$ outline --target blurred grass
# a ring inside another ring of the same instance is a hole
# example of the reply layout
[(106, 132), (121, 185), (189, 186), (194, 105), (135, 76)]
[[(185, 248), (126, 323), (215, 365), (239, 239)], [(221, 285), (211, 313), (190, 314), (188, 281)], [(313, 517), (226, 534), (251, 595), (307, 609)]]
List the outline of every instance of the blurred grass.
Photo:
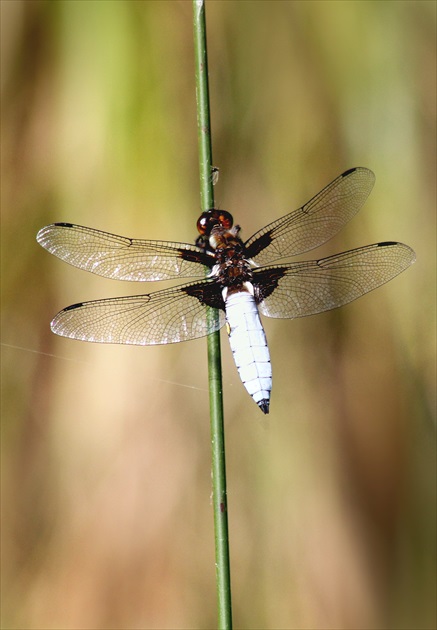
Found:
[[(213, 130), (214, 164), (220, 167), (216, 203), (233, 213), (245, 236), (304, 202), (344, 169), (361, 164), (375, 170), (378, 183), (360, 216), (317, 255), (381, 240), (401, 240), (415, 248), (419, 262), (393, 283), (339, 311), (292, 322), (265, 320), (274, 370), (273, 404), (267, 424), (243, 389), (226, 346), (223, 353), (235, 627), (248, 628), (435, 628), (435, 4), (430, 2), (211, 2), (207, 5)], [(48, 324), (57, 309), (80, 300), (142, 292), (140, 287), (87, 276), (48, 256), (35, 242), (36, 231), (49, 221), (71, 221), (130, 236), (193, 242), (199, 212), (196, 127), (190, 2), (24, 2), (2, 2), (2, 484), (3, 628), (204, 628), (216, 626), (205, 341), (158, 348), (119, 348), (77, 343), (51, 336)]]

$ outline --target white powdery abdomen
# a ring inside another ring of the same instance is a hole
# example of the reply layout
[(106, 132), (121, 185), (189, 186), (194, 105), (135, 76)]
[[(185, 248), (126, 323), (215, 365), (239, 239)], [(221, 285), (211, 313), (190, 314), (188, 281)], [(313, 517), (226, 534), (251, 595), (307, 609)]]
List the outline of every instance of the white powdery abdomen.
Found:
[(226, 298), (226, 316), (229, 339), (235, 362), (241, 379), (246, 389), (264, 413), (268, 413), (270, 396), (272, 385), (272, 373), (269, 352), (266, 337), (260, 319), (257, 306), (253, 295), (247, 291), (232, 293)]

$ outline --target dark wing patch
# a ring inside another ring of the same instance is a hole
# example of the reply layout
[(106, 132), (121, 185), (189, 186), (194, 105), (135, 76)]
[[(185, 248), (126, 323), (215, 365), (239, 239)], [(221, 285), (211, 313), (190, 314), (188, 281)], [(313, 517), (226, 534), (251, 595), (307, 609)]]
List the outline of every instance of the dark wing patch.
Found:
[(206, 267), (211, 268), (214, 263), (214, 257), (207, 254), (199, 248), (189, 244), (136, 239), (119, 236), (93, 229), (68, 223), (56, 223), (45, 227), (38, 232), (37, 241), (51, 253), (75, 267), (112, 279), (132, 281), (155, 281), (188, 277), (205, 277)]
[(324, 243), (334, 236), (358, 211), (364, 203), (373, 188), (375, 177), (371, 170), (359, 167), (350, 169), (338, 177), (302, 207), (271, 223), (253, 235), (245, 244), (246, 256), (253, 259), (258, 265), (264, 265), (281, 258), (292, 256), (308, 251)]
[(254, 270), (253, 279), (255, 294), (260, 299), (259, 308), (261, 313), (267, 316), (277, 318), (296, 318), (315, 314), (339, 307), (352, 301), (387, 282), (409, 267), (415, 260), (414, 250), (402, 243), (386, 242), (367, 246), (318, 260), (270, 266), (259, 270)]
[[(264, 231), (266, 228), (260, 232), (257, 233), (253, 236), (257, 236), (256, 240), (251, 240), (255, 237), (250, 238), (245, 245), (246, 249), (245, 253), (246, 257), (257, 261), (257, 257), (260, 252), (267, 249), (271, 244), (275, 236), (275, 229), (271, 227), (271, 228), (266, 231)], [(261, 234), (258, 237), (257, 234)]]
[(220, 287), (216, 281), (210, 281), (210, 282), (190, 284), (180, 288), (180, 290), (197, 299), (203, 303), (215, 309), (225, 310), (225, 306)]
[(207, 317), (208, 305), (200, 299), (203, 295), (212, 305), (219, 299), (213, 295), (215, 291), (220, 296), (220, 287), (213, 281), (205, 281), (142, 295), (84, 302), (69, 306), (57, 314), (51, 324), (52, 331), (62, 336), (90, 342), (143, 345), (152, 345), (174, 343), (202, 337), (219, 329), (225, 322), (224, 312), (220, 310), (217, 318)]
[(267, 267), (254, 271), (253, 282), (255, 289), (255, 297), (258, 303), (262, 302), (272, 294), (278, 286), (279, 282), (288, 272), (288, 265), (276, 266)]

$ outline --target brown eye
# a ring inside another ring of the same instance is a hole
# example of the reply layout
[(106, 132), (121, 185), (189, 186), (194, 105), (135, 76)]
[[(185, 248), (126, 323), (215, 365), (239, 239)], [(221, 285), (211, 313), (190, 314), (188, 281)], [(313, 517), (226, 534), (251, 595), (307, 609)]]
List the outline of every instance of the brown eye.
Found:
[(233, 218), (231, 214), (225, 211), (219, 211), (218, 219), (220, 223), (224, 228), (229, 229), (232, 227), (233, 223)]
[(208, 225), (209, 219), (209, 213), (205, 211), (200, 217), (197, 222), (197, 229), (200, 234), (203, 235), (206, 233)]

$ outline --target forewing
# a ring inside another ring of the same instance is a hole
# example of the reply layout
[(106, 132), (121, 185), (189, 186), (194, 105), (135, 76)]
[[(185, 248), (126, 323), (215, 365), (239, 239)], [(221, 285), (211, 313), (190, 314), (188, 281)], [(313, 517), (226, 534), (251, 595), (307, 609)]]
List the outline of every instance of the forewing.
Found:
[(50, 252), (75, 267), (112, 279), (132, 281), (155, 281), (176, 278), (205, 276), (205, 265), (212, 266), (214, 260), (200, 249), (189, 244), (135, 239), (115, 235), (90, 228), (66, 223), (55, 223), (43, 228), (38, 232), (37, 241)]
[(346, 171), (327, 186), (307, 203), (303, 206), (268, 225), (256, 233), (245, 243), (248, 257), (253, 259), (258, 265), (264, 265), (278, 259), (303, 253), (319, 246), (337, 234), (346, 223), (355, 215), (364, 203), (373, 188), (375, 177), (371, 170), (359, 167)]
[(254, 272), (254, 282), (257, 297), (260, 301), (259, 308), (264, 315), (277, 318), (295, 318), (315, 314), (341, 306), (352, 301), (387, 282), (409, 267), (415, 260), (414, 250), (401, 243), (386, 242), (371, 245), (328, 257), (321, 260), (270, 266)]
[(219, 287), (212, 281), (205, 281), (137, 296), (116, 298), (85, 302), (70, 306), (58, 313), (51, 323), (52, 331), (59, 335), (75, 339), (93, 342), (144, 345), (169, 344), (199, 338), (217, 330), (224, 324), (224, 312), (220, 309), (218, 320), (207, 316), (207, 305), (222, 309), (223, 303)]

